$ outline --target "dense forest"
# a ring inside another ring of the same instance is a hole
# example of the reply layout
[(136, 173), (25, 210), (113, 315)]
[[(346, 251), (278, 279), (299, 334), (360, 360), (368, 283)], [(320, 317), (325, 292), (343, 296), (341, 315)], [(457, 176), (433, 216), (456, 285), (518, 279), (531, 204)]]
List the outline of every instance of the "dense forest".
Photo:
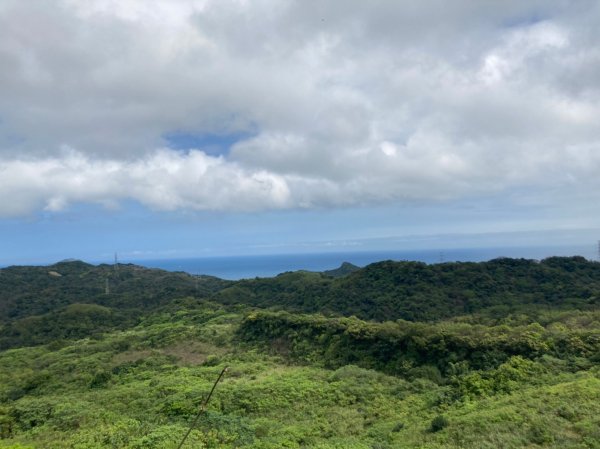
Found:
[(384, 261), (360, 269), (349, 264), (328, 272), (292, 272), (269, 278), (227, 281), (212, 277), (169, 272), (132, 265), (96, 266), (73, 260), (44, 267), (12, 267), (0, 269), (0, 448), (25, 449), (40, 448), (176, 448), (223, 367), (230, 368), (184, 446), (200, 448), (499, 448), (600, 448), (600, 264), (578, 257), (542, 260), (498, 259), (487, 262), (433, 264)]
[(340, 315), (354, 315), (362, 319), (380, 321), (402, 319), (412, 321), (429, 321), (485, 311), (492, 312), (496, 310), (499, 316), (521, 308), (525, 305), (559, 308), (563, 307), (594, 308), (600, 306), (600, 264), (589, 262), (581, 257), (564, 258), (552, 257), (539, 262), (531, 260), (502, 258), (482, 263), (449, 263), (429, 265), (419, 262), (399, 262), (387, 261), (376, 263), (342, 277), (333, 278), (319, 273), (301, 272), (285, 273), (273, 278), (240, 281), (216, 294), (215, 300), (228, 304), (244, 303), (260, 307), (276, 307), (294, 311)]

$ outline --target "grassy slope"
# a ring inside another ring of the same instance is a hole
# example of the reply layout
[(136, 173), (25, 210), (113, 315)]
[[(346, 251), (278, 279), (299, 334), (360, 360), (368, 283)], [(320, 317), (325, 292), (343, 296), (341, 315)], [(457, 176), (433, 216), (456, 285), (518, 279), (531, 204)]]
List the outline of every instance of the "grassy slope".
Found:
[[(134, 329), (112, 333), (94, 341), (89, 339), (59, 347), (52, 346), (15, 349), (0, 353), (0, 428), (4, 433), (0, 448), (175, 448), (201, 400), (224, 365), (232, 367), (186, 447), (321, 448), (439, 448), (451, 447), (498, 448), (546, 447), (553, 448), (600, 448), (600, 372), (593, 364), (580, 369), (554, 359), (533, 361), (538, 370), (503, 391), (462, 400), (449, 400), (452, 383), (436, 384), (424, 378), (404, 379), (353, 366), (325, 370), (322, 361), (301, 365), (240, 343), (235, 335), (244, 315), (227, 311), (205, 302), (193, 310), (151, 315)], [(438, 432), (430, 432), (431, 421), (440, 414), (446, 417), (449, 424)]]

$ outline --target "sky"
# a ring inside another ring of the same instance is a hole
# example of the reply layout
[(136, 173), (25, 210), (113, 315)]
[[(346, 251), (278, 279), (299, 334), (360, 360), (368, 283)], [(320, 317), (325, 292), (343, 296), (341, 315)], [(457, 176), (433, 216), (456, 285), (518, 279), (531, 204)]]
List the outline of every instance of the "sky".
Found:
[(115, 252), (128, 259), (387, 249), (434, 249), (474, 247), (589, 245), (593, 253), (600, 235), (600, 2), (588, 0), (425, 0), (421, 1), (295, 0), (1, 0), (0, 13), (0, 263), (42, 263), (74, 257), (86, 260), (110, 260)]

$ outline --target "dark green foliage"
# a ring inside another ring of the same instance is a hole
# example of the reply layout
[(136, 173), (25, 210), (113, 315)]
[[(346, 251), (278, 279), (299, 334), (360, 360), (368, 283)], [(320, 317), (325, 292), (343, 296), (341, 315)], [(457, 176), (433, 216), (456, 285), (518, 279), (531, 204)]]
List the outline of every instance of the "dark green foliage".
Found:
[(334, 279), (322, 274), (305, 272), (285, 273), (274, 278), (241, 281), (217, 293), (213, 298), (224, 304), (247, 304), (260, 307), (275, 307), (297, 312), (332, 314), (349, 316), (354, 315), (362, 319), (382, 321), (401, 319), (412, 321), (431, 321), (479, 312), (493, 318), (500, 318), (522, 311), (527, 304), (535, 315), (535, 308), (554, 308), (588, 310), (598, 307), (600, 300), (600, 263), (588, 261), (581, 257), (553, 257), (540, 262), (522, 259), (500, 259), (479, 263), (449, 263), (430, 265), (418, 262), (398, 262), (388, 261), (375, 263), (341, 278)]
[(108, 330), (132, 325), (137, 321), (132, 313), (121, 312), (102, 306), (94, 304), (72, 304), (62, 309), (39, 316), (32, 316), (16, 320), (9, 323), (0, 331), (0, 349), (24, 345), (32, 345), (43, 344), (49, 341), (56, 342), (53, 347), (57, 348), (61, 339), (71, 339), (89, 336), (99, 336)]
[[(175, 273), (128, 264), (119, 264), (117, 269), (111, 265), (94, 266), (80, 261), (58, 263), (48, 266), (16, 266), (0, 269), (0, 323), (29, 316), (41, 315), (58, 310), (75, 303), (97, 304), (112, 308), (127, 309), (151, 309), (167, 303), (175, 298), (188, 296), (203, 297), (215, 292), (232, 283), (209, 276), (194, 277), (185, 273)], [(107, 279), (110, 293), (105, 295)]]
[[(600, 297), (600, 264), (577, 257), (567, 258), (550, 258), (540, 262), (521, 259), (499, 259), (483, 263), (454, 263), (431, 265), (415, 262), (380, 262), (355, 271), (353, 267), (344, 266), (340, 268), (347, 276), (335, 278), (319, 273), (297, 272), (285, 273), (273, 278), (230, 282), (207, 276), (194, 277), (183, 273), (172, 273), (130, 265), (111, 266), (107, 265), (94, 266), (79, 261), (63, 262), (48, 267), (11, 267), (0, 270), (0, 348), (42, 344), (50, 340), (79, 338), (133, 325), (145, 314), (158, 309), (182, 307), (189, 309), (199, 306), (198, 298), (212, 296), (215, 301), (232, 306), (246, 305), (350, 316), (381, 321), (400, 319), (412, 321), (429, 321), (479, 312), (471, 319), (504, 321), (537, 316), (546, 308), (588, 310), (596, 308)], [(486, 351), (473, 355), (479, 366), (494, 365), (499, 355)], [(581, 342), (564, 340), (562, 344), (567, 352)], [(105, 292), (107, 279), (110, 293)], [(187, 298), (176, 303), (173, 299)], [(105, 307), (93, 309), (93, 305)]]
[(405, 427), (404, 423), (400, 422), (399, 422), (393, 427), (392, 431), (395, 432), (400, 432)]
[(448, 420), (445, 416), (441, 415), (437, 415), (431, 422), (429, 430), (432, 432), (437, 432), (445, 428), (449, 425), (449, 421)]
[(111, 380), (112, 376), (111, 372), (103, 371), (102, 371), (95, 374), (90, 383), (90, 388), (101, 388), (106, 387), (110, 380)]
[[(0, 349), (22, 346), (43, 344), (60, 339), (71, 339), (97, 335), (111, 329), (122, 329), (138, 323), (141, 316), (157, 309), (171, 306), (174, 299), (188, 297), (188, 302), (178, 302), (192, 308), (197, 298), (209, 295), (232, 283), (209, 276), (194, 277), (184, 273), (174, 273), (127, 264), (120, 264), (116, 270), (114, 266), (104, 265), (95, 266), (74, 260), (43, 267), (10, 267), (0, 270)], [(107, 280), (109, 288), (108, 295), (105, 290)]]
[(547, 423), (539, 422), (534, 422), (529, 430), (529, 440), (533, 443), (544, 446), (554, 441), (554, 437), (552, 432)]
[(321, 316), (292, 314), (285, 312), (252, 312), (242, 323), (237, 334), (242, 341), (261, 345), (274, 352), (292, 359), (308, 363), (319, 361), (325, 366), (334, 368), (348, 364), (355, 364), (413, 378), (424, 378), (440, 383), (443, 376), (456, 374), (468, 367), (472, 369), (494, 369), (514, 356), (534, 358), (547, 354), (556, 357), (571, 359), (590, 356), (600, 351), (600, 315), (596, 312), (580, 312), (580, 318), (587, 317), (589, 327), (568, 330), (559, 324), (563, 315), (557, 314), (553, 323), (545, 328), (537, 323), (523, 326), (487, 326), (458, 323), (413, 323), (404, 321), (380, 323), (367, 322), (354, 318), (328, 318)]

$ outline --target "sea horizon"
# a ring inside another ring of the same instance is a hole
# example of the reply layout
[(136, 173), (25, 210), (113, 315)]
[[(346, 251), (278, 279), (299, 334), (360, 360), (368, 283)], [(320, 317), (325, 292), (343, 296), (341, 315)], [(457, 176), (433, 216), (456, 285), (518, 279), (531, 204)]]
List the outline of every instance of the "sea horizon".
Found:
[(247, 255), (232, 255), (176, 258), (121, 260), (120, 263), (132, 263), (152, 268), (158, 268), (170, 271), (181, 271), (196, 275), (208, 275), (230, 280), (235, 280), (259, 277), (272, 277), (285, 272), (302, 270), (319, 272), (337, 268), (346, 261), (360, 267), (384, 260), (405, 261), (417, 261), (431, 264), (449, 262), (481, 262), (503, 257), (539, 260), (554, 256), (580, 256), (596, 261), (597, 257), (593, 247), (583, 246), (478, 248), (431, 249), (417, 250), (392, 250), (337, 252)]
[[(285, 272), (301, 270), (319, 272), (335, 269), (345, 262), (361, 267), (384, 260), (403, 261), (416, 261), (432, 264), (450, 262), (481, 262), (503, 257), (539, 260), (554, 256), (582, 256), (589, 260), (598, 260), (597, 249), (588, 245), (577, 246), (527, 247), (452, 248), (447, 249), (378, 250), (274, 254), (244, 255), (217, 255), (194, 257), (154, 258), (130, 258), (119, 255), (118, 262), (122, 264), (132, 264), (171, 271), (180, 271), (195, 275), (207, 275), (229, 280), (235, 280), (262, 277), (272, 277)], [(113, 264), (115, 260), (101, 259), (92, 259), (69, 258), (46, 263), (30, 263), (0, 264), (0, 269), (13, 265), (49, 266), (65, 260), (80, 260), (94, 264)]]

